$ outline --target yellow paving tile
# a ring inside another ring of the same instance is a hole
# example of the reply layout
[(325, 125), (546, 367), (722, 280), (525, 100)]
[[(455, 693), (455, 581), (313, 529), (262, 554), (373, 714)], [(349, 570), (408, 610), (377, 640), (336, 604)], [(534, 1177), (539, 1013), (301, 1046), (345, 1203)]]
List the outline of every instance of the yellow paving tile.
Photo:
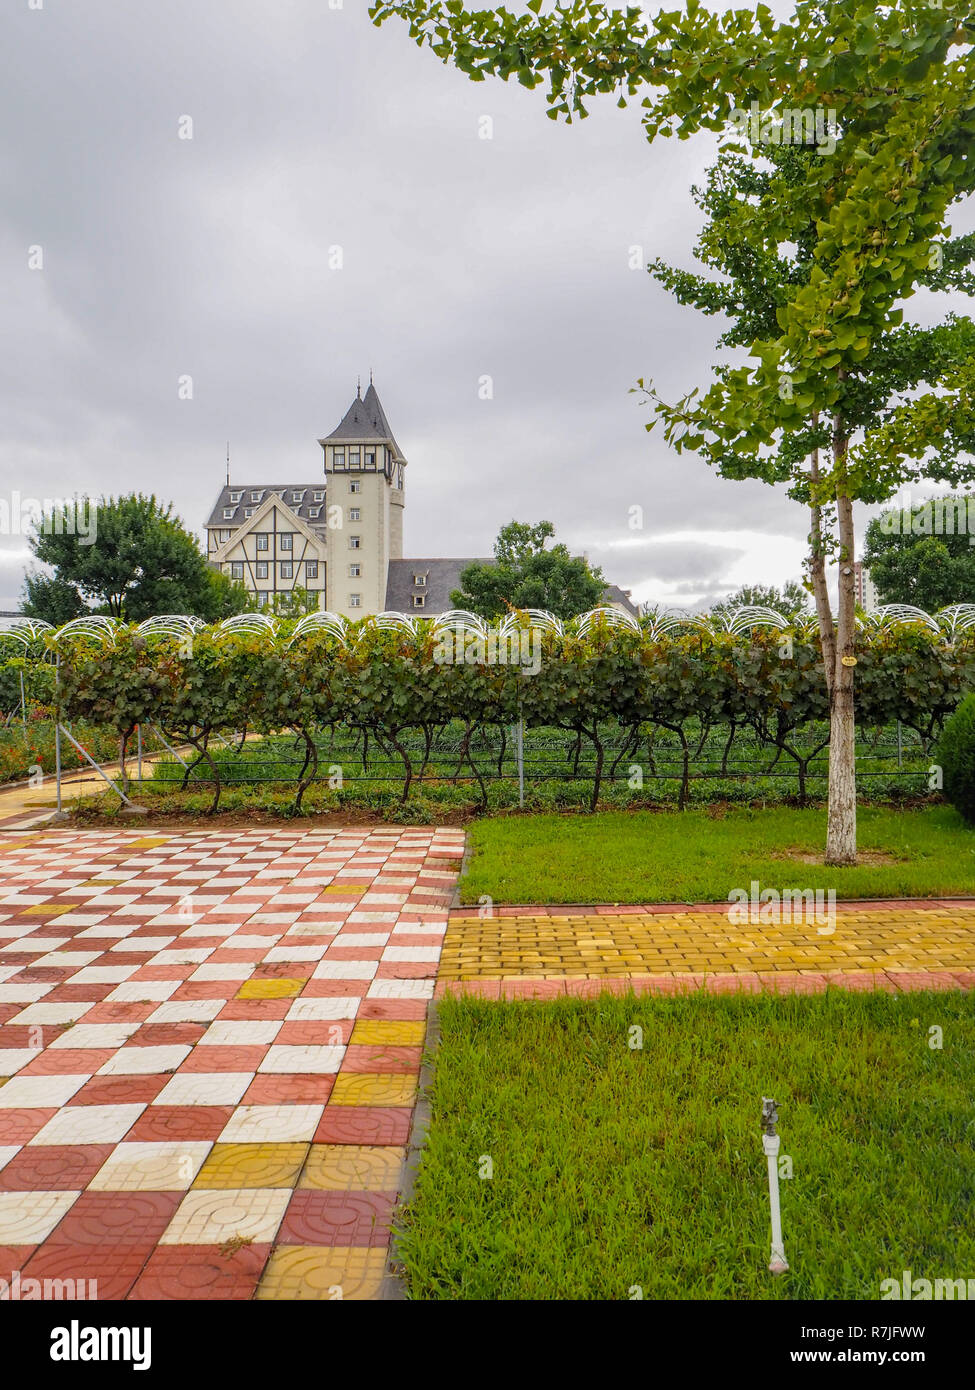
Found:
[(22, 909), (21, 915), (50, 916), (55, 916), (60, 914), (78, 910), (78, 904), (63, 904), (49, 903), (35, 905)]
[(172, 836), (149, 836), (131, 841), (126, 847), (128, 849), (138, 849), (159, 847), (169, 842)]
[(261, 979), (245, 981), (235, 997), (243, 999), (265, 999), (297, 996), (306, 983), (304, 979)]
[(396, 1191), (400, 1185), (405, 1148), (392, 1146), (330, 1145), (313, 1144), (298, 1183), (298, 1188), (344, 1191)]
[(233, 1189), (294, 1187), (310, 1146), (306, 1143), (216, 1143), (208, 1156), (192, 1184), (196, 1188), (226, 1188)]
[(385, 1250), (362, 1247), (295, 1246), (279, 1246), (271, 1255), (255, 1294), (258, 1300), (371, 1300), (379, 1297), (385, 1268)]
[(340, 1072), (335, 1081), (329, 1100), (329, 1105), (362, 1105), (388, 1107), (411, 1106), (414, 1102), (417, 1086), (416, 1076), (385, 1073), (344, 1073)]
[(418, 1046), (423, 1044), (425, 1036), (426, 1026), (423, 1021), (369, 1020), (364, 1019), (355, 1023), (350, 1040), (351, 1044), (378, 1044), (408, 1046)]

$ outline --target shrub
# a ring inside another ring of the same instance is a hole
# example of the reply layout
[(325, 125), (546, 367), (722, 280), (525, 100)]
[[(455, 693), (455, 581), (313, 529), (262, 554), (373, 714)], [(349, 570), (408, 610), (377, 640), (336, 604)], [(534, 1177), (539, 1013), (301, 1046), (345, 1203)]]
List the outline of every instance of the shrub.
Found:
[(944, 794), (970, 825), (975, 825), (975, 696), (969, 693), (945, 723), (938, 747), (937, 759), (943, 770)]

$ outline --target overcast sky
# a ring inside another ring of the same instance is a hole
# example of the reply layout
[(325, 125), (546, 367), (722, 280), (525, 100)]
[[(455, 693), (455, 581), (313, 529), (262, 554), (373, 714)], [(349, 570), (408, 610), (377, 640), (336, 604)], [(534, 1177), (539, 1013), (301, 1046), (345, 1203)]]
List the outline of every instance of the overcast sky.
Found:
[[(410, 42), (403, 25), (371, 26), (364, 2), (317, 0), (44, 0), (10, 1), (0, 21), (0, 101), (6, 138), (0, 161), (0, 235), (3, 493), (43, 498), (153, 490), (199, 533), (223, 481), (228, 438), (233, 479), (242, 483), (315, 482), (323, 469), (317, 438), (334, 428), (369, 369), (407, 460), (406, 555), (485, 555), (505, 521), (552, 519), (560, 537), (641, 599), (697, 609), (743, 582), (781, 582), (800, 574), (807, 518), (778, 488), (717, 479), (703, 463), (646, 434), (647, 409), (628, 389), (648, 375), (669, 399), (706, 380), (719, 325), (675, 304), (644, 272), (630, 270), (631, 247), (688, 266), (700, 219), (688, 190), (714, 155), (712, 136), (647, 145), (636, 108), (600, 105), (589, 120), (569, 127), (546, 120), (543, 93), (493, 81), (475, 85)], [(23, 535), (0, 536), (0, 607), (16, 606), (28, 552)], [(629, 528), (631, 507), (643, 507), (644, 530)], [(481, 378), (493, 378), (493, 400), (478, 398)], [(178, 398), (183, 376), (192, 377), (192, 399)], [(28, 268), (38, 246), (44, 267)]]

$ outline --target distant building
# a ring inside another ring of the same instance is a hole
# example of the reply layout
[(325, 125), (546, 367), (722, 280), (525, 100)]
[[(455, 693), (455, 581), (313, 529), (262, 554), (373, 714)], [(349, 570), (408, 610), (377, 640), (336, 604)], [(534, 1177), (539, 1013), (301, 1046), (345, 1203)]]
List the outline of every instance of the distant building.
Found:
[(855, 601), (865, 612), (873, 612), (878, 608), (879, 602), (876, 587), (862, 561), (854, 561)]
[[(403, 558), (406, 459), (394, 436), (372, 381), (363, 397), (359, 391), (339, 425), (318, 442), (323, 451), (323, 475), (314, 481), (289, 484), (225, 484), (206, 523), (208, 562), (256, 594), (260, 606), (274, 606), (278, 596), (302, 587), (313, 596), (312, 605), (353, 619), (382, 611), (439, 614), (453, 607), (450, 593), (459, 587), (460, 574), (475, 558)], [(636, 614), (628, 592), (608, 585), (603, 603)], [(492, 557), (481, 557), (479, 563), (492, 563)]]

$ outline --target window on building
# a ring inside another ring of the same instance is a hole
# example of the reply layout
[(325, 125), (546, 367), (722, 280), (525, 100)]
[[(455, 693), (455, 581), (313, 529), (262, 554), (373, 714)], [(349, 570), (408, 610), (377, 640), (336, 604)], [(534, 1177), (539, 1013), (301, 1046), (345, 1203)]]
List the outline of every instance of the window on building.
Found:
[(413, 595), (413, 607), (417, 608), (421, 608), (425, 607), (425, 595)]
[(242, 491), (231, 491), (229, 495), (229, 500), (233, 503), (239, 503), (242, 496)]
[(318, 579), (318, 561), (305, 561), (305, 577), (311, 579)]
[(261, 501), (263, 496), (263, 491), (255, 491), (250, 492), (250, 500), (256, 503)]
[(293, 547), (293, 533), (284, 532), (279, 534), (279, 540), (281, 551), (292, 551)]
[(360, 520), (360, 510), (357, 506), (356, 508), (350, 508), (348, 515), (350, 521), (354, 521), (356, 522)]
[(292, 491), (292, 498), (293, 502), (298, 503), (302, 503), (304, 496), (304, 490), (300, 491)]
[(360, 449), (357, 447), (349, 447), (349, 469), (358, 469), (360, 466)]
[(424, 587), (426, 584), (426, 574), (414, 574), (413, 579), (414, 585), (418, 587)]
[(350, 480), (349, 489), (351, 493), (361, 493), (361, 480)]
[(403, 465), (399, 464), (397, 467), (397, 489), (403, 490), (404, 480)]
[(243, 577), (244, 569), (243, 562), (232, 562), (231, 567), (231, 577), (234, 579), (242, 579)]
[(309, 518), (316, 518), (320, 515), (321, 507), (319, 506), (313, 506), (309, 508)]
[(361, 595), (357, 593), (349, 595), (349, 606), (354, 608), (361, 607)]
[(358, 564), (351, 564), (349, 567), (349, 573), (350, 577), (360, 577), (361, 573), (361, 566)]
[(254, 512), (254, 508), (244, 508), (244, 516), (246, 520), (252, 517)]
[(231, 520), (235, 517), (236, 508), (229, 507), (223, 509), (223, 519), (227, 520)]
[(258, 606), (261, 607), (267, 606), (270, 596), (269, 591), (259, 591), (257, 595)]
[(320, 502), (324, 501), (325, 493), (319, 490), (313, 492), (313, 500), (320, 503)]
[(351, 536), (349, 542), (350, 548), (357, 550), (361, 548), (361, 538), (358, 536)]
[(232, 533), (230, 529), (221, 529), (219, 532), (219, 539), (220, 543), (225, 543), (229, 541)]
[(365, 468), (368, 470), (375, 471), (376, 465), (376, 453), (375, 449), (365, 449)]
[(346, 452), (344, 447), (333, 449), (333, 469), (341, 471), (346, 470)]
[(256, 579), (268, 579), (268, 561), (258, 561), (256, 564)]
[(269, 548), (269, 538), (267, 533), (258, 533), (256, 536), (256, 547), (258, 551), (267, 551)]
[(293, 576), (293, 565), (291, 561), (281, 562), (281, 577), (284, 579), (291, 579)]

